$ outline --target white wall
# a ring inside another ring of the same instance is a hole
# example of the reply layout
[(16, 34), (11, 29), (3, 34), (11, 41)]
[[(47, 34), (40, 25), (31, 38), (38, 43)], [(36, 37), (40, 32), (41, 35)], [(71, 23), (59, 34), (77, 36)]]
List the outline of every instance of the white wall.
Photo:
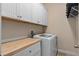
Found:
[(58, 38), (58, 46), (59, 50), (72, 54), (76, 54), (79, 55), (79, 48), (74, 48), (74, 44), (76, 36), (76, 20), (78, 19), (74, 18), (71, 18), (67, 19), (66, 14), (66, 4), (65, 3), (61, 4), (63, 3), (51, 3), (49, 4), (44, 4), (48, 11), (48, 24), (47, 33), (52, 33), (53, 35), (53, 33), (57, 34)]

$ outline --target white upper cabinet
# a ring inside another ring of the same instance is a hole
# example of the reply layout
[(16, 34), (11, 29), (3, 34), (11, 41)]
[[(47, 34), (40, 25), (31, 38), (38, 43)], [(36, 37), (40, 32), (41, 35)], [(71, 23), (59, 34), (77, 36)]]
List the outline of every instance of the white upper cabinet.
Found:
[(48, 24), (48, 16), (47, 11), (43, 5), (41, 6), (43, 7), (42, 10), (43, 8), (42, 13), (42, 24), (47, 26)]
[(17, 7), (18, 13), (17, 11), (18, 14), (17, 15), (23, 20), (27, 21), (31, 21), (32, 19), (32, 4), (30, 3), (19, 3), (18, 5), (17, 3)]
[(36, 3), (32, 5), (32, 16), (33, 22), (40, 24), (48, 26), (47, 25), (47, 12), (43, 5), (39, 3)]
[(5, 16), (13, 18), (17, 18), (21, 20), (25, 20), (25, 21), (33, 19), (32, 18), (32, 4), (30, 3), (2, 3), (1, 6), (1, 12), (2, 16)]
[(39, 24), (42, 24), (41, 19), (42, 19), (41, 14), (42, 16), (42, 8), (40, 3), (34, 3), (32, 6), (32, 18), (33, 20), (32, 21)]
[(1, 8), (0, 6), (1, 10), (1, 15), (4, 16), (10, 17), (13, 18), (17, 18), (18, 20), (29, 21), (33, 23), (44, 25), (48, 26), (47, 25), (47, 12), (43, 4), (39, 3), (1, 3)]
[(16, 3), (2, 3), (1, 6), (1, 14), (2, 16), (6, 16), (14, 18), (17, 18), (17, 12)]

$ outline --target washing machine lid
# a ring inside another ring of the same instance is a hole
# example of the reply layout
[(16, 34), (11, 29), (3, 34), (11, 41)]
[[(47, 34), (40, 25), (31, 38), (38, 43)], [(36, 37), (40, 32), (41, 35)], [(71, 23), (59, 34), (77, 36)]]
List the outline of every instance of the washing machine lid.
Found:
[(47, 38), (55, 36), (55, 34), (51, 34), (46, 33), (42, 34), (35, 35), (36, 37)]
[(38, 36), (43, 37), (49, 38), (47, 37), (52, 37), (52, 34), (42, 34)]
[(39, 35), (34, 35), (34, 38), (38, 38), (41, 39), (39, 38), (44, 39), (51, 39), (56, 37), (56, 34), (37, 34)]

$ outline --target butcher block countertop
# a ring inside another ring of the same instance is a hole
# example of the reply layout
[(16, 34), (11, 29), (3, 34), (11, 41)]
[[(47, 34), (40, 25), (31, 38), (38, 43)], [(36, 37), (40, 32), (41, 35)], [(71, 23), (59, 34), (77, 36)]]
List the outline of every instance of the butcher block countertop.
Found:
[(26, 38), (27, 39), (22, 39), (10, 42), (4, 43), (2, 45), (2, 50), (1, 55), (5, 56), (9, 56), (13, 55), (22, 50), (38, 42), (40, 42), (40, 40), (38, 39)]

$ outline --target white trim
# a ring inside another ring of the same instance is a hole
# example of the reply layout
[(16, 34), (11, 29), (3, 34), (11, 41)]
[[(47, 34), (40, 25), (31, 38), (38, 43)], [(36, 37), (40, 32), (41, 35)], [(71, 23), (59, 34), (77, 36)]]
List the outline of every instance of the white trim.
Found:
[(75, 52), (73, 52), (61, 49), (58, 49), (59, 54), (60, 53), (63, 53), (67, 56), (79, 56), (79, 54), (78, 54)]

